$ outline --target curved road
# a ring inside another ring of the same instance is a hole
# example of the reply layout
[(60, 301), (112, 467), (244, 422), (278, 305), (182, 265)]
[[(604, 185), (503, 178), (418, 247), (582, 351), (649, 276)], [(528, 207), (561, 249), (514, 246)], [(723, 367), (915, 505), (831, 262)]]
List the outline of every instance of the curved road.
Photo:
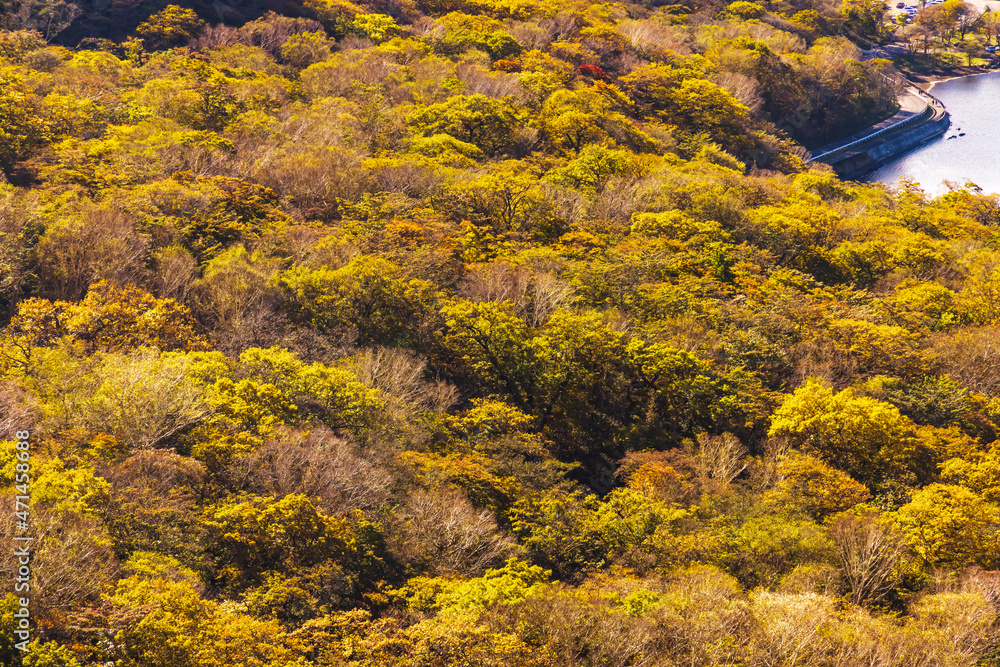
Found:
[(872, 135), (906, 121), (917, 115), (924, 114), (930, 105), (916, 88), (909, 86), (906, 90), (897, 100), (900, 106), (899, 110), (892, 116), (853, 134), (810, 151), (808, 161), (820, 159), (825, 155), (835, 152), (848, 145), (862, 140)]

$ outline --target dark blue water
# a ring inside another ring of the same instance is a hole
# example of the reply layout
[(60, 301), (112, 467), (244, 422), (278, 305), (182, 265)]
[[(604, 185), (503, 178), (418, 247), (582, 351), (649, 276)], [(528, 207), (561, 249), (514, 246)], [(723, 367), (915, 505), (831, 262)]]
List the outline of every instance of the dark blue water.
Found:
[[(1000, 72), (996, 72), (942, 82), (934, 85), (930, 92), (944, 103), (951, 116), (951, 126), (942, 137), (915, 150), (874, 172), (867, 179), (896, 185), (900, 178), (907, 177), (916, 180), (927, 193), (936, 196), (949, 191), (944, 181), (950, 181), (960, 186), (969, 180), (988, 192), (1000, 192)], [(957, 137), (960, 131), (966, 136)]]

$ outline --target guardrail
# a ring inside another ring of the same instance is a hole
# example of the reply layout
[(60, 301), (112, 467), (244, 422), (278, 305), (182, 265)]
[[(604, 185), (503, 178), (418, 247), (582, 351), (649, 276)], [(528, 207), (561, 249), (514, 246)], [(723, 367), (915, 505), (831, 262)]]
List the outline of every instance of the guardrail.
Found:
[(934, 116), (935, 112), (934, 108), (929, 104), (924, 110), (899, 122), (889, 126), (825, 153), (810, 157), (806, 162), (811, 162), (846, 151), (859, 145), (890, 133), (916, 122), (926, 120)]

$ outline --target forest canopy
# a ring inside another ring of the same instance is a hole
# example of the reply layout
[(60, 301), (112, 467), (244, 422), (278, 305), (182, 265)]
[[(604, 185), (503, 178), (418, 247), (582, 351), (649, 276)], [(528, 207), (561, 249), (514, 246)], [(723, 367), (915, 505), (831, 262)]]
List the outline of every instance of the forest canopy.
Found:
[[(24, 653), (12, 641), (18, 598), (0, 597), (0, 662), (37, 667), (377, 666), (993, 665), (1000, 654), (1000, 549), (1000, 199), (967, 182), (932, 200), (915, 184), (848, 183), (806, 158), (804, 150), (891, 114), (902, 80), (887, 60), (865, 59), (856, 43), (882, 28), (866, 3), (798, 0), (629, 4), (523, 0), (314, 0), (226, 5), (25, 0), (4, 7), (0, 39), (0, 484), (6, 516), (15, 512), (20, 460), (15, 431), (31, 431), (32, 643)], [(0, 567), (13, 583), (18, 559), (4, 548)], [(14, 521), (0, 528), (11, 545)]]

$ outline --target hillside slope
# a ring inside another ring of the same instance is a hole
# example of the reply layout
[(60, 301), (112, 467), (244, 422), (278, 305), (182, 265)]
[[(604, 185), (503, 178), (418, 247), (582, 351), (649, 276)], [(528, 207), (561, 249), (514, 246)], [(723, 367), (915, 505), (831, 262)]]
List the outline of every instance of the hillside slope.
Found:
[[(987, 665), (996, 656), (1000, 406), (1000, 201), (969, 183), (931, 201), (916, 185), (852, 184), (802, 161), (802, 146), (892, 110), (897, 85), (889, 62), (863, 61), (841, 32), (858, 30), (860, 9), (774, 3), (638, 5), (512, 1), (361, 5), (313, 0), (281, 15), (250, 7), (228, 25), (197, 7), (134, 5), (135, 32), (98, 28), (99, 12), (52, 35), (63, 47), (28, 29), (0, 33), (0, 235), (0, 398), (5, 437), (30, 429), (30, 474), (16, 439), (0, 443), (1, 500), (11, 515), (29, 473), (33, 639), (27, 654), (0, 640), (3, 664), (147, 667), (257, 665)], [(0, 602), (2, 637), (12, 638), (18, 598)], [(39, 27), (40, 5), (29, 5), (8, 27)], [(18, 557), (4, 548), (0, 563), (14, 583)]]

